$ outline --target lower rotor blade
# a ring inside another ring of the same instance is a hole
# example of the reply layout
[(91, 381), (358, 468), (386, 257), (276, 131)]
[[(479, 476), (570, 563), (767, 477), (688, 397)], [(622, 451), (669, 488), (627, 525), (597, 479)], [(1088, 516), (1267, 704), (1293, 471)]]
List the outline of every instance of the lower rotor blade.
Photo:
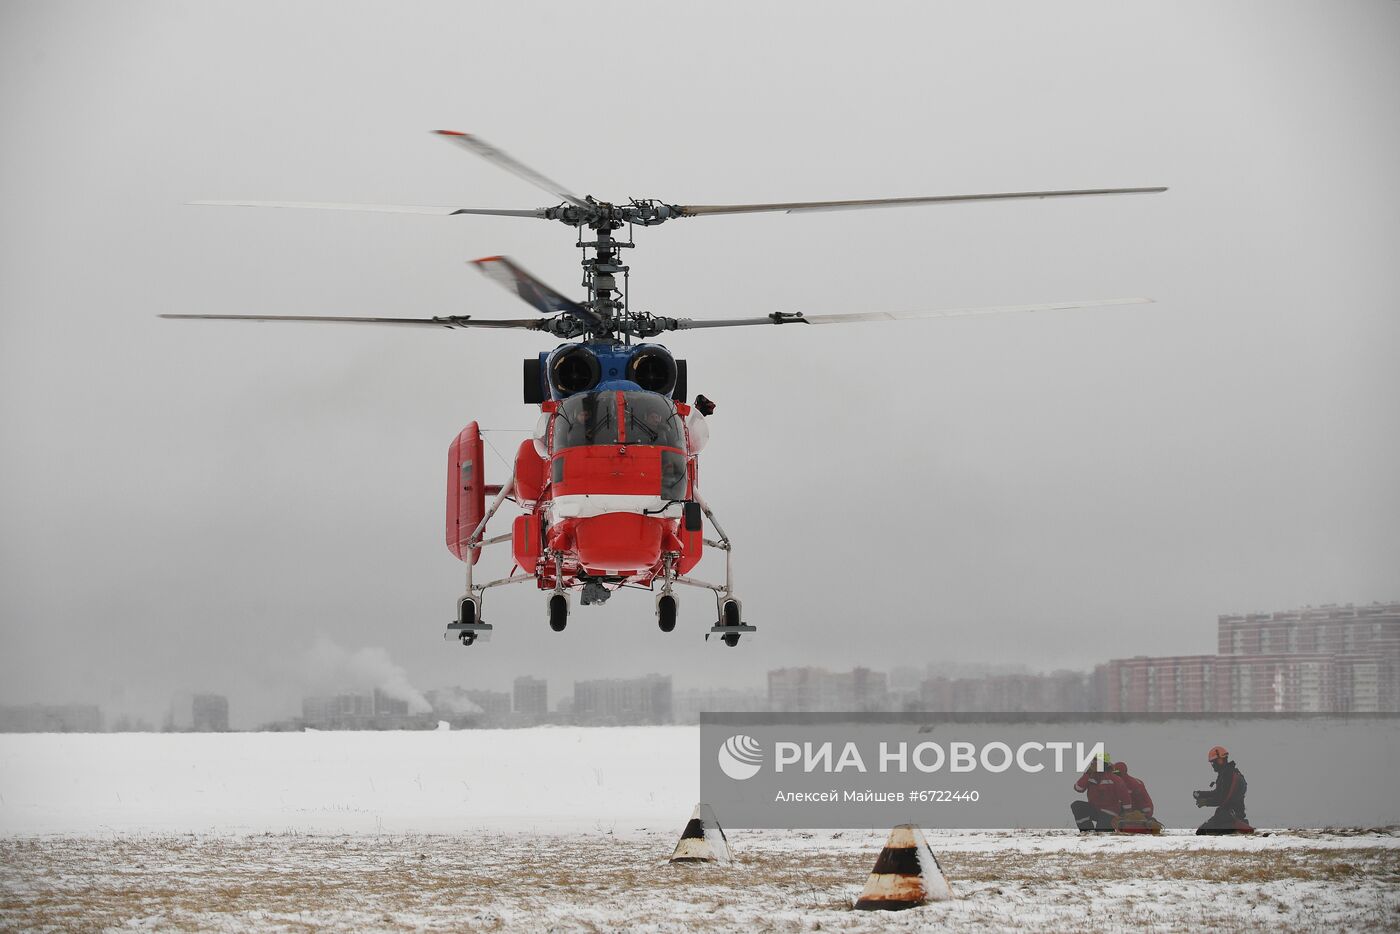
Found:
[(939, 196), (929, 196), (873, 199), (726, 205), (678, 205), (681, 217), (695, 216), (775, 212), (791, 213), (900, 207), (959, 202), (1070, 197), (1122, 194), (1157, 193), (1166, 191), (1167, 187), (1146, 187), (997, 193)]
[(544, 314), (564, 313), (595, 324), (601, 323), (596, 314), (591, 310), (565, 296), (532, 275), (509, 258), (502, 256), (493, 256), (470, 261), (481, 271), (498, 284), (512, 292), (536, 310)]
[(922, 319), (1009, 313), (1051, 311), (1150, 303), (1155, 301), (1149, 298), (1126, 298), (1020, 305), (967, 307), (907, 312), (880, 312), (816, 315), (805, 315), (801, 313), (778, 313), (762, 317), (712, 320), (676, 319), (674, 330), (781, 324), (831, 324)]
[(457, 208), (445, 206), (364, 204), (310, 202), (203, 200), (187, 202), (195, 205), (333, 210), (446, 216), (459, 215), (478, 215), (545, 218), (545, 208), (523, 210), (472, 208)]
[(549, 319), (521, 319), (513, 320), (475, 319), (468, 316), (455, 316), (424, 318), (349, 317), (341, 316), (197, 314), (160, 314), (161, 319), (210, 320), (336, 323), (447, 328), (479, 328), (545, 330)]

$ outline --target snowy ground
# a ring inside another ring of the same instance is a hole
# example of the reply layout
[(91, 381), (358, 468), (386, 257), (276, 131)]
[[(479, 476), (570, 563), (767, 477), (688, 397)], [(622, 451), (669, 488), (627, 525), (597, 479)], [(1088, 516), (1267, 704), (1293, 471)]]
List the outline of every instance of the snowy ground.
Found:
[(895, 914), (855, 912), (849, 909), (883, 842), (883, 833), (732, 832), (737, 863), (727, 867), (665, 863), (680, 827), (622, 836), (604, 834), (336, 835), (29, 837), (0, 840), (0, 928), (34, 930), (106, 929), (271, 930), (826, 930), (863, 931), (924, 928), (1058, 930), (1356, 930), (1400, 927), (1400, 838), (1371, 834), (1349, 837), (1302, 833), (1248, 839), (1081, 837), (1063, 832), (931, 834), (931, 840), (958, 899)]
[(0, 734), (0, 834), (33, 833), (371, 833), (592, 830), (666, 826), (688, 815), (699, 797), (699, 727), (543, 728), (512, 730), (186, 734)]
[(1400, 928), (1400, 834), (1298, 831), (1246, 838), (1082, 836), (1066, 831), (928, 832), (958, 899), (893, 915), (850, 911), (888, 832), (729, 831), (737, 862), (727, 867), (665, 863), (698, 795), (696, 728), (553, 729), (448, 733), (0, 736), (0, 929), (374, 930), (806, 930), (961, 929), (1342, 930)]

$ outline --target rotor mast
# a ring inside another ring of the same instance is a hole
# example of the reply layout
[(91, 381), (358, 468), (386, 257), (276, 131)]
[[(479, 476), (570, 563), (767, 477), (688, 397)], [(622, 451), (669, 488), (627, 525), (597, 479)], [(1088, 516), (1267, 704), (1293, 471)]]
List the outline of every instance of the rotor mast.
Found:
[[(583, 225), (578, 228), (580, 236), (577, 244), (583, 251), (582, 265), (584, 272), (582, 284), (588, 294), (584, 304), (592, 310), (601, 323), (603, 331), (610, 337), (622, 332), (625, 340), (630, 338), (627, 326), (628, 311), (625, 284), (630, 268), (621, 262), (620, 249), (635, 247), (630, 237), (624, 243), (613, 236), (613, 231), (621, 228), (623, 222), (609, 211), (605, 210), (586, 224), (593, 239), (583, 240)], [(617, 277), (620, 273), (624, 279), (624, 288), (618, 289)]]
[[(576, 246), (583, 250), (582, 266), (584, 271), (582, 285), (586, 291), (586, 299), (582, 304), (595, 314), (598, 322), (589, 328), (588, 335), (630, 341), (632, 337), (651, 337), (666, 329), (663, 321), (648, 314), (630, 312), (627, 293), (629, 266), (622, 262), (620, 250), (636, 247), (630, 232), (634, 225), (653, 226), (683, 215), (679, 207), (652, 200), (631, 200), (624, 204), (600, 202), (589, 196), (579, 204), (566, 203), (544, 210), (544, 217), (574, 226), (578, 233)], [(626, 224), (630, 236), (624, 242), (613, 234)]]

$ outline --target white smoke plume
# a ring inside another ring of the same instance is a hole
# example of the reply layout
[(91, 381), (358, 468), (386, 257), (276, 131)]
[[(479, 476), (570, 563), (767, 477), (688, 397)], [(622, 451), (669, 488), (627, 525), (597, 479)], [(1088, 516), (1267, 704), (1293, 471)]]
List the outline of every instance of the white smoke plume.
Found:
[(443, 714), (466, 715), (479, 715), (484, 712), (482, 708), (468, 697), (463, 689), (457, 688), (446, 688), (432, 692), (434, 708), (438, 712)]
[(387, 651), (380, 647), (366, 647), (351, 652), (324, 635), (320, 635), (307, 654), (308, 680), (318, 690), (329, 692), (378, 689), (389, 697), (406, 702), (410, 713), (428, 713), (432, 707), (422, 693), (412, 686), (404, 669), (392, 661)]

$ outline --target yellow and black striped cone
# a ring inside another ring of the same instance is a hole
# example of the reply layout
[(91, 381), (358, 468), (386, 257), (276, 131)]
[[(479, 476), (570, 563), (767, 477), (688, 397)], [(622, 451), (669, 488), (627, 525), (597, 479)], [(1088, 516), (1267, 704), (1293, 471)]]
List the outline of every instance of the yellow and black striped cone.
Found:
[(953, 894), (937, 860), (918, 826), (905, 824), (894, 827), (854, 908), (861, 910), (898, 910), (915, 907), (932, 901), (952, 899)]
[(726, 864), (732, 860), (726, 837), (712, 809), (708, 804), (700, 803), (695, 808), (671, 857), (669, 862), (714, 862)]

